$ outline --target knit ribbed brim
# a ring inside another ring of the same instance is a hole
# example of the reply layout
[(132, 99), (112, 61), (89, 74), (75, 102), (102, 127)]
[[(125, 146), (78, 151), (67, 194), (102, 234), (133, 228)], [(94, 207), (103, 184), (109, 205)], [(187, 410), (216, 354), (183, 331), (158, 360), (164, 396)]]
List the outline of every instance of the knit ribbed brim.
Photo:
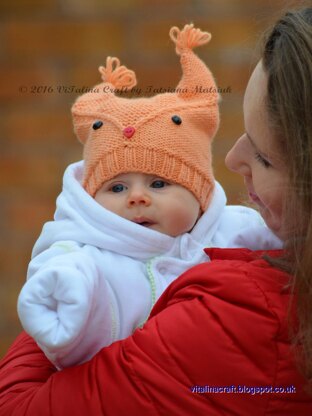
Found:
[(85, 177), (84, 184), (86, 191), (92, 196), (94, 196), (103, 183), (103, 177), (108, 181), (121, 173), (134, 172), (143, 172), (147, 174), (152, 174), (183, 186), (194, 194), (200, 202), (202, 211), (206, 210), (214, 187), (214, 178), (212, 172), (202, 171), (197, 167), (186, 164), (176, 158), (174, 154), (171, 155), (167, 150), (143, 148), (141, 147), (127, 147), (121, 146), (113, 151), (104, 155), (90, 173), (89, 177)]

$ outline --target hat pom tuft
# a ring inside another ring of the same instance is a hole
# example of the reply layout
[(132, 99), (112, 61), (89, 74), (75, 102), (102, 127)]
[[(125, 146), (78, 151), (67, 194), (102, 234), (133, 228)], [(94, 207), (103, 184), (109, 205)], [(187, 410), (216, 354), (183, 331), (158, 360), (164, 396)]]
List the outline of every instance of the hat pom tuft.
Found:
[(124, 66), (120, 64), (119, 58), (113, 57), (107, 57), (106, 63), (106, 67), (102, 66), (99, 67), (99, 71), (102, 75), (102, 80), (107, 83), (109, 83), (118, 89), (126, 88), (126, 89), (134, 87), (137, 83), (136, 78), (134, 71), (130, 70)]
[(179, 56), (183, 51), (192, 49), (198, 46), (200, 46), (209, 42), (211, 38), (211, 34), (207, 32), (204, 32), (197, 28), (194, 28), (194, 24), (185, 25), (181, 31), (178, 27), (172, 27), (169, 33), (172, 40), (176, 45), (176, 52)]

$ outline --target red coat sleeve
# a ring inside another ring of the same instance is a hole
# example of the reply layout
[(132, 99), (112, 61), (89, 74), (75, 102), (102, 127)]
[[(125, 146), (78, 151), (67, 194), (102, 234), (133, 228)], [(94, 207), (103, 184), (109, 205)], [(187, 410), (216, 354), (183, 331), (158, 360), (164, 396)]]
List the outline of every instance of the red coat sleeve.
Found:
[[(5, 357), (0, 363), (0, 415), (30, 415), (31, 403), (33, 398), (46, 400), (45, 392), (41, 393), (49, 377), (57, 371), (38, 347), (32, 338), (31, 338), (24, 332), (18, 336)], [(32, 415), (40, 414), (35, 411)]]
[[(136, 330), (132, 336), (103, 349), (90, 361), (81, 365), (56, 372), (31, 339), (24, 334), (18, 338), (3, 361), (0, 368), (0, 416), (84, 416), (88, 414), (93, 416), (176, 415), (204, 415), (217, 416), (230, 414), (259, 416), (266, 414), (274, 398), (277, 409), (282, 409), (283, 415), (303, 415), (311, 413), (311, 403), (302, 391), (303, 381), (297, 373), (284, 338), (278, 345), (278, 338), (282, 337), (280, 321), (277, 317), (278, 311), (270, 307), (269, 300), (258, 285), (241, 270), (241, 265), (232, 263), (221, 269), (212, 263), (197, 266), (183, 275), (166, 291), (157, 304), (150, 319), (142, 329)], [(191, 391), (195, 386), (230, 387), (234, 385), (259, 386), (275, 385), (280, 368), (284, 382), (296, 385), (297, 391), (293, 396), (234, 394), (199, 394)], [(263, 274), (263, 270), (259, 269), (259, 279)], [(278, 300), (279, 288), (274, 295)]]

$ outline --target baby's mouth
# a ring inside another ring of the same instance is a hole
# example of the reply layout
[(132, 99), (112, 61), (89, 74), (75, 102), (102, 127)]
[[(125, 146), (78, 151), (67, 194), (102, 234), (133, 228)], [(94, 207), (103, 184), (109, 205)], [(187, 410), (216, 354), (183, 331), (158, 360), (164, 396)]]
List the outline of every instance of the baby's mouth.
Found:
[(132, 220), (132, 221), (139, 225), (146, 227), (152, 226), (156, 223), (148, 218), (144, 217), (137, 217)]

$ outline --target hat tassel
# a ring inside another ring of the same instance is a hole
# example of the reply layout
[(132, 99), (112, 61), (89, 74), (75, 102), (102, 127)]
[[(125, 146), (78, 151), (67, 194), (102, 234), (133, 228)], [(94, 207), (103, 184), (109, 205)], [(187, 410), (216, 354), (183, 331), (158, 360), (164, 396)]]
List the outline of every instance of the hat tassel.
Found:
[(114, 57), (107, 57), (106, 63), (106, 67), (102, 66), (99, 67), (99, 71), (102, 75), (102, 80), (107, 83), (109, 83), (118, 89), (130, 89), (134, 87), (137, 83), (136, 78), (134, 71), (130, 70), (124, 66), (120, 64), (119, 58)]
[(211, 34), (207, 32), (204, 32), (197, 28), (194, 28), (194, 24), (185, 25), (185, 27), (181, 30), (176, 27), (172, 27), (169, 33), (170, 37), (176, 46), (176, 54), (181, 55), (185, 50), (190, 50), (198, 46), (200, 46), (209, 42), (211, 38)]

